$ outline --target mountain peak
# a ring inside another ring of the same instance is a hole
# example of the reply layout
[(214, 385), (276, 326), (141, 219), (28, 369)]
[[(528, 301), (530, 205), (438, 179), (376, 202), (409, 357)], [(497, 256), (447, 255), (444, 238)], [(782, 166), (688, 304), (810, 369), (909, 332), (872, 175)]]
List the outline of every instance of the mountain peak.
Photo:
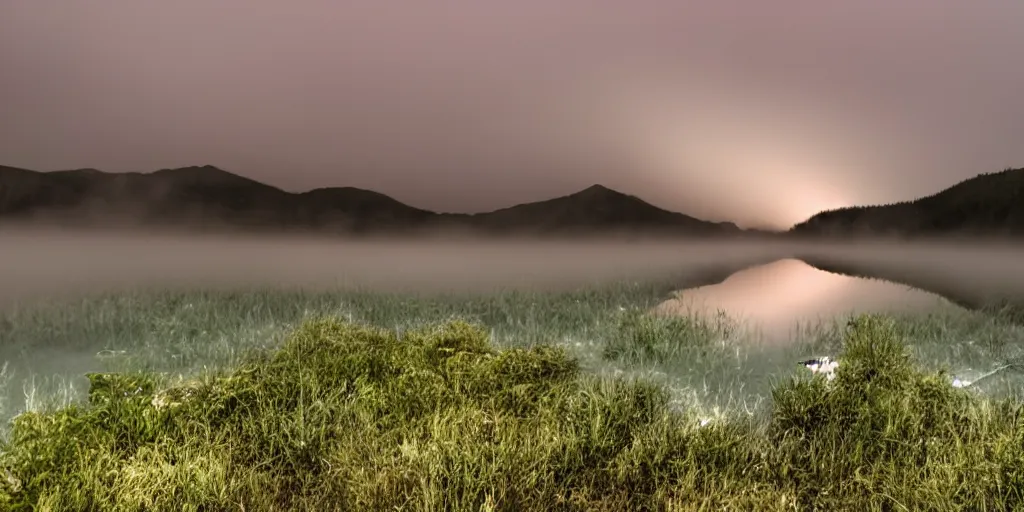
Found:
[(592, 194), (599, 194), (604, 195), (609, 194), (622, 195), (622, 193), (601, 184), (594, 184), (580, 191), (579, 193)]
[(257, 186), (261, 188), (274, 188), (254, 180), (222, 169), (212, 165), (203, 165), (201, 166), (191, 166), (176, 168), (167, 168), (152, 172), (153, 176), (174, 182), (184, 182), (196, 184), (227, 186), (234, 185)]
[(196, 166), (188, 166), (175, 169), (165, 169), (164, 171), (190, 172), (197, 173), (209, 173), (213, 174), (218, 173), (233, 174), (215, 166), (207, 164), (208, 165)]
[(610, 188), (600, 184), (595, 184), (566, 197), (573, 198), (585, 198), (595, 200), (612, 200), (632, 197), (627, 194)]

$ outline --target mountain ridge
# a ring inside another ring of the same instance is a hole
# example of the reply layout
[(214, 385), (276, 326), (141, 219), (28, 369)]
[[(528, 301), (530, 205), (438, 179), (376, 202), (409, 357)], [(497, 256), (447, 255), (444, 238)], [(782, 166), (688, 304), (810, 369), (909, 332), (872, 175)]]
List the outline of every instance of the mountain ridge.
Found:
[(937, 192), (916, 199), (881, 205), (853, 206), (823, 211), (792, 227), (788, 233), (799, 236), (885, 236), (901, 238), (918, 238), (955, 235), (976, 236), (1024, 236), (1024, 168), (1007, 168), (1002, 171), (983, 173), (961, 181)]
[(733, 223), (706, 221), (651, 205), (637, 197), (595, 184), (571, 194), (474, 214), (436, 212), (411, 206), (382, 193), (354, 187), (321, 187), (296, 194), (210, 165), (162, 169), (150, 172), (112, 173), (90, 168), (44, 172), (0, 165), (0, 223), (37, 222), (68, 226), (144, 225), (166, 227), (305, 231), (355, 234), (428, 232), (432, 230), (496, 235), (511, 234), (555, 235), (646, 234), (697, 236), (738, 235), (744, 232)]

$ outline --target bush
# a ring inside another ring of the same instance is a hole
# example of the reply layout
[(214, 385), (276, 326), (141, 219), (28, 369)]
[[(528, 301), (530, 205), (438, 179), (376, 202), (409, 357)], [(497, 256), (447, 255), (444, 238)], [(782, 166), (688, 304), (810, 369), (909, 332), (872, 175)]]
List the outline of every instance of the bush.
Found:
[(965, 509), (1009, 510), (1024, 506), (1024, 435), (1018, 403), (984, 401), (949, 386), (942, 375), (921, 373), (911, 364), (890, 321), (864, 316), (851, 327), (835, 381), (798, 379), (783, 383), (774, 392), (774, 412), (764, 425), (728, 418), (702, 426), (693, 414), (670, 410), (664, 390), (645, 382), (603, 379), (583, 374), (564, 351), (546, 346), (496, 351), (480, 328), (458, 321), (403, 334), (326, 319), (307, 322), (277, 351), (260, 356), (230, 373), (175, 384), (150, 374), (93, 374), (89, 404), (18, 416), (0, 454), (0, 502), (8, 510), (450, 510)]

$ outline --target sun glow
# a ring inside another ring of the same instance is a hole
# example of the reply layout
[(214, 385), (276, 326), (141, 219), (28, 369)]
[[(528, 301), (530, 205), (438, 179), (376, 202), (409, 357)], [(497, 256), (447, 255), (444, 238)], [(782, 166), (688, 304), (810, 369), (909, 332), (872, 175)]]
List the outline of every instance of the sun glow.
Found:
[(626, 81), (602, 98), (603, 125), (614, 127), (614, 139), (629, 146), (642, 170), (666, 192), (659, 200), (678, 211), (712, 220), (730, 220), (743, 227), (787, 229), (821, 211), (853, 204), (859, 176), (869, 164), (848, 145), (857, 135), (851, 126), (833, 120), (837, 115), (812, 106), (807, 99), (789, 96), (751, 97), (740, 91), (730, 91), (690, 81), (687, 87), (667, 89), (655, 80), (632, 82)]

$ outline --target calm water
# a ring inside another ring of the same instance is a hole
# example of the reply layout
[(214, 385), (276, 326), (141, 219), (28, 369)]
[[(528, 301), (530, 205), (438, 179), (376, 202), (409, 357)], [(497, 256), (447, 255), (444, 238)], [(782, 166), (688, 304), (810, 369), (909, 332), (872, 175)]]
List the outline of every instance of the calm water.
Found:
[(909, 313), (957, 307), (946, 299), (931, 293), (886, 281), (850, 277), (821, 271), (799, 260), (787, 259), (750, 268), (734, 273), (722, 283), (680, 291), (677, 298), (665, 302), (659, 306), (660, 311), (675, 312), (697, 311), (707, 313), (721, 311), (751, 327), (761, 331), (770, 339), (786, 337), (798, 325), (819, 322), (861, 313)]

